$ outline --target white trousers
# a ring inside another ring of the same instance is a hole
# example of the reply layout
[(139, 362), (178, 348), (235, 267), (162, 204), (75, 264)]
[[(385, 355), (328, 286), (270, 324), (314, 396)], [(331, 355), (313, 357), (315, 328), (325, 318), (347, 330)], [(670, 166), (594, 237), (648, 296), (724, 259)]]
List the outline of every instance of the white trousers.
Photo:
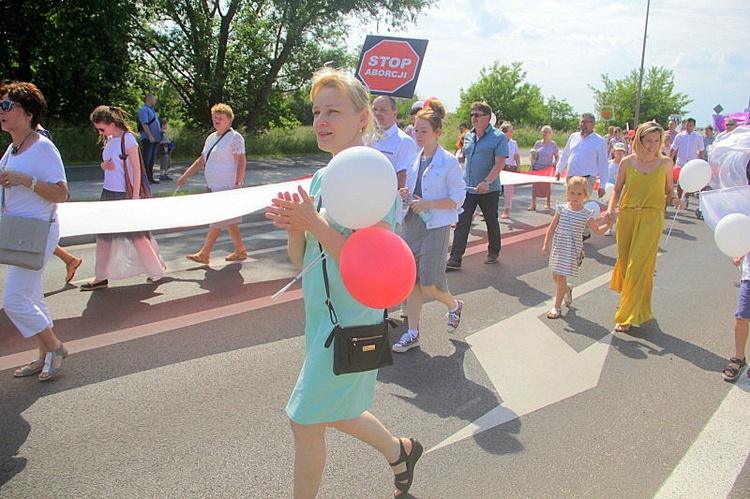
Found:
[(47, 328), (53, 326), (53, 322), (47, 306), (44, 300), (42, 281), (43, 272), (59, 241), (59, 227), (57, 223), (53, 223), (48, 237), (44, 265), (41, 269), (36, 271), (14, 266), (9, 266), (2, 297), (2, 305), (7, 315), (25, 338), (29, 338), (41, 332)]

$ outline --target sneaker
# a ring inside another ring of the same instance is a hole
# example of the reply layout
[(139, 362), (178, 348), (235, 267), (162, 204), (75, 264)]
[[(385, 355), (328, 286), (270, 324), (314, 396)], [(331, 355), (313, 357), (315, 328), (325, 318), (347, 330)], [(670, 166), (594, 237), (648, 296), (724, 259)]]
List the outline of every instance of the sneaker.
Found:
[(402, 353), (406, 352), (411, 349), (419, 346), (419, 332), (413, 333), (408, 331), (402, 335), (399, 341), (392, 346), (392, 352)]
[(613, 236), (614, 234), (613, 230), (610, 228), (605, 231), (604, 236)]
[(591, 238), (591, 234), (589, 232), (588, 234), (584, 234), (582, 237), (582, 240), (585, 241)]
[(454, 332), (458, 327), (460, 323), (460, 319), (462, 311), (463, 305), (463, 301), (459, 300), (456, 300), (458, 304), (458, 309), (452, 312), (450, 311), (446, 313), (447, 322), (447, 326), (446, 331), (450, 333)]
[(454, 260), (448, 260), (446, 264), (446, 270), (461, 270), (462, 266), (462, 263)]
[(486, 264), (494, 264), (498, 263), (498, 255), (488, 255), (484, 262)]

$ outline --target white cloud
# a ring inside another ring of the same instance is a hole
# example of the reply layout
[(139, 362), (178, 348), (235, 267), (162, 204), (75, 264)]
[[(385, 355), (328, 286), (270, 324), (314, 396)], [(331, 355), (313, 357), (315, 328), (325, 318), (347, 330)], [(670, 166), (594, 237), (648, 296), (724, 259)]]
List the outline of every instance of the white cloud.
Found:
[[(616, 79), (622, 78), (640, 65), (646, 7), (646, 1), (619, 0), (439, 0), (435, 6), (420, 17), (417, 25), (394, 35), (430, 40), (417, 87), (419, 96), (436, 95), (452, 110), (458, 105), (461, 89), (466, 88), (478, 78), (480, 69), (498, 61), (504, 64), (519, 60), (527, 72), (527, 81), (540, 86), (545, 96), (566, 99), (579, 113), (593, 109), (593, 94), (587, 85), (601, 87), (601, 74)], [(743, 111), (750, 96), (750, 57), (746, 52), (746, 33), (750, 18), (747, 0), (660, 0), (651, 2), (646, 50), (645, 66), (664, 66), (674, 71), (675, 89), (694, 100), (690, 112), (701, 124), (709, 122), (713, 106), (720, 102), (727, 112)], [(374, 24), (357, 30), (349, 39), (352, 46), (361, 44), (366, 34), (377, 34)]]

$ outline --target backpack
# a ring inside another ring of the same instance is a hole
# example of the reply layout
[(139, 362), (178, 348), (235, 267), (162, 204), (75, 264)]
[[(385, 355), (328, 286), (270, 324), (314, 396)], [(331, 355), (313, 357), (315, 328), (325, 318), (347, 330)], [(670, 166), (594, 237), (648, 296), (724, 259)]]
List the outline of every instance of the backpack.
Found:
[[(140, 167), (141, 180), (140, 182), (139, 199), (144, 199), (153, 197), (149, 182), (147, 177), (142, 155), (139, 147), (138, 152)], [(125, 148), (125, 139), (126, 133), (122, 134), (121, 143), (121, 153), (120, 157), (123, 161), (123, 166), (125, 171), (126, 193), (128, 199), (132, 199), (132, 184), (127, 169), (127, 159), (128, 155)]]

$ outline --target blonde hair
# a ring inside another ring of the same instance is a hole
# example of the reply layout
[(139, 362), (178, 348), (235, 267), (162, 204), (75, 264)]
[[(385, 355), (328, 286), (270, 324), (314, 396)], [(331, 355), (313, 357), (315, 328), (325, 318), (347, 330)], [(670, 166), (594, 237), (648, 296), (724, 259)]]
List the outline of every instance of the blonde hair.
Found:
[[(632, 146), (634, 153), (638, 156), (642, 156), (646, 154), (646, 150), (643, 141), (646, 135), (656, 132), (659, 132), (659, 143), (664, 145), (664, 130), (659, 124), (649, 121), (638, 126), (632, 141)], [(660, 146), (656, 152), (659, 157), (663, 156)]]
[(234, 118), (234, 114), (232, 109), (229, 105), (222, 103), (218, 103), (211, 107), (211, 114), (224, 114), (230, 119), (230, 123)]
[(541, 128), (541, 133), (543, 134), (547, 132), (552, 133), (552, 130), (551, 126), (547, 125), (546, 125)]
[(419, 119), (423, 119), (427, 121), (435, 132), (442, 131), (443, 120), (445, 117), (446, 113), (444, 105), (437, 99), (428, 99), (424, 105), (425, 107), (417, 113), (416, 118)]
[(566, 189), (566, 195), (572, 187), (579, 187), (583, 190), (584, 194), (584, 200), (588, 200), (589, 196), (588, 185), (587, 179), (583, 177), (579, 176), (575, 176), (568, 179)]
[(368, 89), (358, 80), (351, 75), (339, 69), (326, 66), (321, 68), (314, 73), (312, 79), (312, 86), (310, 92), (310, 100), (314, 101), (319, 92), (327, 88), (334, 88), (347, 97), (353, 104), (356, 112), (362, 112), (363, 110), (367, 112), (367, 119), (362, 131), (363, 136), (369, 135), (375, 130), (376, 122), (370, 106), (370, 94)]

